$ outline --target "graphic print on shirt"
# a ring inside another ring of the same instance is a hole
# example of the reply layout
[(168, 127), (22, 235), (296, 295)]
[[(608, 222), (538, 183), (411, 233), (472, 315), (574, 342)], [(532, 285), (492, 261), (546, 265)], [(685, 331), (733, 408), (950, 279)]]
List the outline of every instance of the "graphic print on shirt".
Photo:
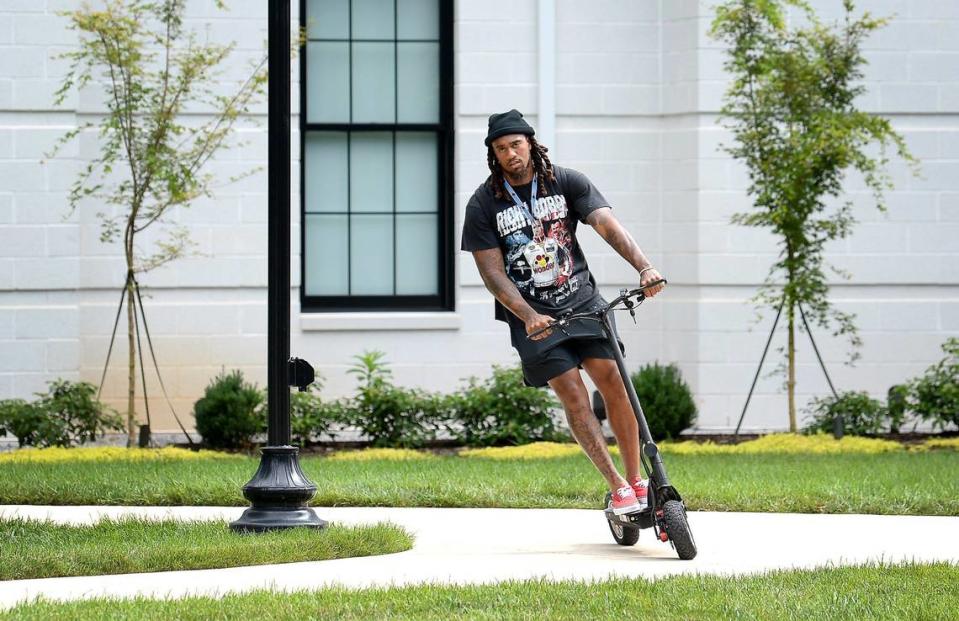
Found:
[(499, 236), (504, 239), (506, 247), (505, 262), (506, 272), (521, 292), (528, 297), (557, 306), (579, 289), (578, 279), (571, 276), (574, 270), (572, 240), (567, 224), (568, 211), (565, 196), (538, 197), (533, 215), (537, 220), (531, 223), (520, 207), (513, 205), (497, 214), (496, 223)]

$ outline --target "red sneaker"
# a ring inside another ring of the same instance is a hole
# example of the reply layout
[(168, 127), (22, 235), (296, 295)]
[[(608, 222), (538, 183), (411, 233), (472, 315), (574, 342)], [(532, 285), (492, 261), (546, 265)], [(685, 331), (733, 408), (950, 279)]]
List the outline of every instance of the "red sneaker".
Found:
[(636, 495), (631, 486), (625, 486), (612, 493), (609, 506), (615, 515), (621, 515), (635, 512), (641, 510), (642, 507), (637, 499)]
[(648, 481), (644, 480), (641, 476), (637, 476), (630, 482), (633, 490), (641, 507), (641, 510), (646, 509), (648, 505), (647, 494)]

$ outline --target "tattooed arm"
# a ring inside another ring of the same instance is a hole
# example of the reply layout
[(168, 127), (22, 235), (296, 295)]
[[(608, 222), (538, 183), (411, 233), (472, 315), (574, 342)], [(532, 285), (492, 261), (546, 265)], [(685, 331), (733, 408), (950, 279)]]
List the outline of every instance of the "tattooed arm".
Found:
[[(524, 299), (516, 286), (505, 272), (503, 255), (499, 247), (472, 252), (477, 267), (486, 287), (499, 302), (525, 323), (527, 334), (546, 326), (554, 318), (537, 313)], [(532, 340), (538, 340), (549, 335), (552, 332), (548, 330)]]
[[(646, 269), (641, 278), (641, 287), (653, 281), (663, 278), (655, 268), (650, 269), (651, 264), (629, 232), (624, 228), (609, 208), (604, 207), (593, 211), (587, 216), (586, 220), (614, 250), (630, 263), (638, 272)], [(659, 285), (646, 291), (647, 296), (651, 297), (657, 294), (665, 285)]]

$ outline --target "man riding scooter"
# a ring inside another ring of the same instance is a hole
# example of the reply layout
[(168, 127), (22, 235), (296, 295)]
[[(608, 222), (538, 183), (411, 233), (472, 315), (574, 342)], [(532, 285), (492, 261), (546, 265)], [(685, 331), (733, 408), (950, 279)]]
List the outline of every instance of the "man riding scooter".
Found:
[[(638, 426), (610, 344), (596, 325), (592, 334), (587, 327), (574, 334), (549, 329), (528, 339), (528, 335), (547, 327), (560, 313), (585, 311), (605, 305), (575, 234), (578, 222), (592, 225), (602, 238), (637, 270), (641, 287), (662, 279), (630, 234), (621, 226), (604, 197), (581, 172), (551, 164), (545, 147), (536, 141), (533, 129), (516, 109), (490, 116), (485, 142), (490, 175), (475, 191), (466, 208), (461, 249), (471, 252), (487, 289), (494, 295), (495, 317), (509, 325), (512, 343), (521, 358), (525, 384), (532, 386), (551, 386), (563, 405), (573, 437), (605, 479), (611, 492), (610, 509), (619, 516), (646, 508), (646, 481), (642, 478)], [(625, 478), (617, 469), (610, 456), (600, 425), (593, 412), (580, 369), (585, 369), (602, 396), (625, 465)], [(646, 297), (653, 297), (666, 286), (660, 283), (645, 290)]]

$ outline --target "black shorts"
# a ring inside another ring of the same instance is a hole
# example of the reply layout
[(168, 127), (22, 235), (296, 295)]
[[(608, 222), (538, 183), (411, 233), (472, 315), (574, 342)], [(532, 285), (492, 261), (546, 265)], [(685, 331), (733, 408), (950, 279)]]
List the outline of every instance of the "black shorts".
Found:
[(535, 357), (522, 360), (522, 367), (525, 385), (537, 387), (547, 386), (549, 380), (575, 367), (582, 369), (582, 361), (588, 358), (615, 359), (615, 354), (608, 340), (601, 338), (573, 338), (563, 342)]

